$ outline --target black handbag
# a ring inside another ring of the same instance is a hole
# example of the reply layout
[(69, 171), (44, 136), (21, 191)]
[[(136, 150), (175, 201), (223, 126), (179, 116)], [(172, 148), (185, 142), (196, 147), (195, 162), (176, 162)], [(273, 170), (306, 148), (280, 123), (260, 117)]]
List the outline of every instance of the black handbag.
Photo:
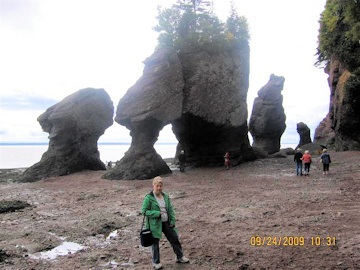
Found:
[(146, 247), (148, 247), (152, 245), (153, 243), (153, 239), (152, 234), (150, 228), (150, 226), (149, 217), (148, 220), (149, 229), (143, 229), (145, 221), (145, 213), (144, 216), (140, 232), (140, 236), (141, 246)]

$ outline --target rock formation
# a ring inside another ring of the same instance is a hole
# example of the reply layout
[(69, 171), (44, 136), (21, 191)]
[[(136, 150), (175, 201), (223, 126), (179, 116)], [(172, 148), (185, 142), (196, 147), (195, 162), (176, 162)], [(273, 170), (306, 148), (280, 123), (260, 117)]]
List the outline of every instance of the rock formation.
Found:
[(159, 49), (150, 57), (144, 61), (145, 66), (143, 76), (131, 87), (120, 101), (118, 105), (115, 121), (129, 129), (132, 140), (131, 146), (124, 156), (110, 172), (103, 176), (105, 179), (147, 179), (164, 174), (171, 173), (171, 171), (163, 159), (156, 152), (154, 148), (154, 144), (157, 140), (159, 133), (163, 127), (181, 116), (182, 110), (184, 80), (183, 80), (181, 63), (176, 52), (171, 49)]
[(282, 135), (285, 130), (286, 126), (285, 122), (286, 118), (282, 104), (283, 100), (281, 93), (285, 79), (282, 77), (276, 76), (272, 74), (268, 83), (258, 91), (258, 97), (255, 99), (249, 125), (249, 130), (254, 140), (253, 146), (264, 150), (269, 154), (277, 153), (280, 149), (280, 140)]
[(335, 145), (335, 133), (333, 129), (331, 127), (331, 121), (329, 113), (327, 115), (322, 121), (316, 129), (315, 131), (314, 142), (316, 143), (324, 146), (324, 148), (330, 149), (334, 150), (333, 149)]
[(91, 170), (106, 170), (105, 165), (100, 161), (97, 145), (98, 139), (113, 122), (113, 115), (114, 109), (113, 104), (105, 90), (101, 89), (86, 88), (74, 93), (46, 110), (46, 112), (39, 116), (38, 120), (44, 131), (49, 133), (49, 148), (43, 155), (40, 161), (29, 168), (24, 173), (21, 181), (30, 182), (54, 176), (60, 176), (88, 169)]
[[(360, 85), (359, 79), (360, 75), (354, 76), (347, 70), (333, 57), (330, 63), (330, 68), (326, 71), (329, 75), (328, 81), (331, 93), (330, 98), (330, 105), (329, 114), (318, 127), (315, 136), (316, 140), (315, 141), (329, 146), (329, 143), (333, 142), (333, 148), (340, 151), (349, 150), (360, 150), (360, 120), (359, 116), (360, 112), (360, 93), (359, 89)], [(329, 124), (325, 122), (330, 120), (331, 126), (335, 133), (327, 133)], [(321, 133), (326, 134), (325, 136), (321, 136)]]
[(302, 145), (301, 148), (303, 153), (305, 153), (303, 152), (307, 150), (309, 151), (311, 155), (317, 155), (321, 154), (323, 149), (324, 149), (324, 147), (316, 143), (307, 143), (309, 144)]
[(296, 149), (301, 147), (301, 146), (312, 142), (310, 134), (310, 129), (305, 123), (301, 122), (297, 124), (297, 132), (298, 132), (300, 136), (300, 140), (298, 145), (297, 145)]
[(157, 50), (152, 56), (145, 60), (144, 74), (134, 86), (130, 88), (124, 97), (120, 100), (115, 121), (127, 127), (131, 132), (132, 140), (131, 147), (124, 157), (113, 170), (103, 177), (109, 179), (148, 179), (158, 175), (172, 172), (153, 148), (155, 142), (161, 129), (168, 124), (172, 124), (174, 133), (178, 140), (187, 157), (187, 164), (194, 166), (214, 166), (223, 164), (223, 156), (226, 151), (230, 152), (232, 164), (235, 165), (243, 161), (255, 158), (248, 141), (247, 132), (247, 108), (246, 99), (248, 86), (249, 66), (249, 47), (245, 45), (242, 50), (232, 51), (226, 50), (213, 52), (194, 49), (177, 52), (168, 48)]
[(200, 52), (192, 51), (180, 52), (179, 56), (183, 69), (185, 83), (182, 116), (173, 122), (173, 131), (186, 155), (188, 163), (194, 166), (222, 166), (224, 162), (223, 155), (229, 151), (232, 167), (246, 160), (254, 159), (254, 154), (251, 149), (248, 139), (247, 114), (247, 94), (249, 82), (249, 46), (244, 46), (242, 50), (234, 51)]

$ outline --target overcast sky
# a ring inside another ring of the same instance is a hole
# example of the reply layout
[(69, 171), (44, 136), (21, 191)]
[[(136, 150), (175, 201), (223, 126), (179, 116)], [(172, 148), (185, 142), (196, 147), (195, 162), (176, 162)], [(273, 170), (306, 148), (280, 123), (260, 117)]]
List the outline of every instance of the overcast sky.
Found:
[[(152, 30), (152, 26), (156, 25), (157, 5), (168, 6), (176, 1), (166, 0), (141, 0), (133, 1), (99, 0), (0, 0), (0, 116), (0, 142), (47, 142), (48, 134), (43, 132), (36, 118), (49, 107), (71, 94), (86, 87), (103, 88), (108, 92), (116, 108), (119, 100), (141, 75), (144, 67), (142, 61), (153, 53), (157, 42), (157, 33)], [(287, 128), (282, 137), (282, 143), (298, 143), (300, 137), (296, 131), (296, 123), (303, 122), (310, 126), (312, 138), (316, 127), (328, 112), (330, 92), (327, 81), (327, 76), (322, 69), (314, 67), (320, 14), (324, 8), (326, 0), (259, 0), (255, 1), (243, 0), (234, 0), (239, 14), (247, 17), (250, 28), (250, 85), (248, 95), (249, 117), (258, 90), (267, 83), (272, 73), (286, 78), (283, 93)], [(131, 138), (127, 129), (114, 122), (100, 139), (101, 142), (130, 142)], [(229, 13), (230, 0), (214, 0), (216, 14), (225, 22)], [(167, 125), (161, 133), (159, 141), (163, 142), (176, 141), (171, 131), (171, 127)]]

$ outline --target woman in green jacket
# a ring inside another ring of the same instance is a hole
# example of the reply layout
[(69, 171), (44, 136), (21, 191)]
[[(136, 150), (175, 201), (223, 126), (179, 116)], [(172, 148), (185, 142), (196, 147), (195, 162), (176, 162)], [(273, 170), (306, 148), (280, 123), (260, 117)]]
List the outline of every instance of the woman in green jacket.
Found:
[(142, 208), (142, 214), (144, 214), (148, 217), (146, 225), (148, 229), (150, 224), (150, 230), (151, 230), (154, 241), (152, 245), (152, 261), (155, 269), (161, 269), (159, 246), (159, 241), (161, 237), (163, 232), (173, 248), (176, 255), (176, 262), (181, 263), (188, 263), (189, 259), (183, 256), (182, 248), (178, 237), (177, 230), (175, 227), (175, 215), (168, 195), (162, 192), (163, 187), (163, 183), (162, 178), (158, 176), (153, 179), (153, 190), (148, 194), (145, 197)]

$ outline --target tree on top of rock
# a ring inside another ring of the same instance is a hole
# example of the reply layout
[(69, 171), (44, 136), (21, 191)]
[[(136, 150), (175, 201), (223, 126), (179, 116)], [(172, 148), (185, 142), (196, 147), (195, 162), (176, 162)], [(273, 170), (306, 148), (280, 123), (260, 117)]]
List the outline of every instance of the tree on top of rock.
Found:
[(356, 0), (327, 0), (325, 9), (321, 15), (320, 22), (320, 27), (318, 39), (318, 46), (317, 53), (318, 59), (316, 65), (324, 64), (326, 67), (328, 65), (334, 55), (340, 62), (344, 64), (349, 71), (353, 71), (360, 67), (360, 1)]
[(213, 13), (213, 5), (212, 1), (198, 0), (179, 0), (170, 8), (158, 8), (158, 24), (153, 29), (160, 33), (158, 39), (159, 42), (158, 47), (172, 47), (178, 50), (184, 47), (193, 46), (201, 47), (210, 44), (219, 46), (233, 46), (239, 41), (249, 41), (248, 25), (245, 17), (240, 17), (237, 13), (232, 2), (230, 16), (225, 24)]
[(237, 12), (234, 4), (232, 0), (231, 3), (230, 15), (227, 20), (226, 24), (227, 30), (227, 39), (231, 42), (239, 42), (243, 41), (247, 42), (250, 38), (248, 27), (249, 29), (248, 24), (246, 18), (243, 16), (239, 16)]

